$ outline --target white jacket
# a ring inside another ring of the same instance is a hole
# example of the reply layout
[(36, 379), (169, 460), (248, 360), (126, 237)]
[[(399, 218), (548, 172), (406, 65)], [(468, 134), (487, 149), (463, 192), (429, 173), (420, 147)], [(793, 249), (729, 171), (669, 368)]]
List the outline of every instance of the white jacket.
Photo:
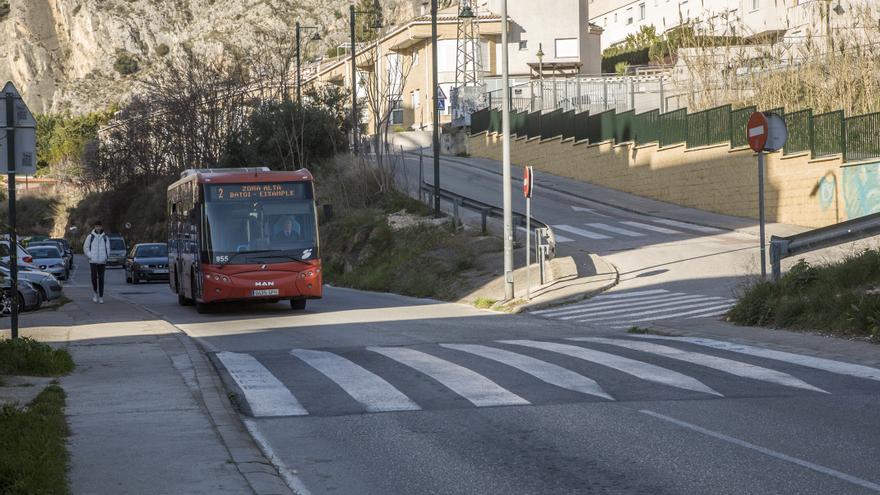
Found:
[(106, 264), (109, 256), (110, 246), (110, 241), (108, 236), (103, 232), (99, 234), (93, 230), (86, 238), (83, 245), (83, 251), (90, 263), (99, 264)]

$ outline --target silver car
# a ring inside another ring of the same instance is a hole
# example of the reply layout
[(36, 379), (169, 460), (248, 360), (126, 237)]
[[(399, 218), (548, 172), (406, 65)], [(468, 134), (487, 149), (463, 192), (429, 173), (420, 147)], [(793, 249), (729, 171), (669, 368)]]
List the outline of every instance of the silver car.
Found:
[[(19, 280), (29, 281), (40, 294), (43, 302), (51, 301), (60, 298), (63, 294), (63, 290), (62, 286), (52, 274), (32, 269), (32, 268), (20, 265), (18, 268), (18, 276)], [(4, 262), (0, 262), (0, 273), (8, 277), (10, 276), (8, 264)]]
[(33, 258), (33, 264), (37, 266), (39, 270), (47, 272), (62, 280), (66, 280), (69, 275), (69, 270), (67, 262), (60, 248), (56, 246), (51, 246), (41, 245), (32, 247), (28, 251)]
[[(37, 310), (43, 302), (39, 293), (32, 284), (24, 280), (19, 280), (17, 295), (19, 307), (21, 311)], [(3, 280), (0, 284), (0, 309), (0, 316), (6, 316), (11, 313), (13, 301), (12, 294), (9, 289), (10, 283), (8, 277), (2, 276)]]

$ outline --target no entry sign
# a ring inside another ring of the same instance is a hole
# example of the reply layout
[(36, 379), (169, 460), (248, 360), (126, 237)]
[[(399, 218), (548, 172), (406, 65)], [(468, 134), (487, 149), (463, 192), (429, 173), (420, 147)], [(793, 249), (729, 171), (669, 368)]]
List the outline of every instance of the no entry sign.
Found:
[(533, 183), (534, 179), (533, 174), (533, 166), (527, 166), (524, 168), (523, 183), (523, 192), (525, 198), (531, 198), (533, 190)]
[(749, 119), (747, 126), (747, 139), (750, 147), (754, 152), (773, 151), (777, 151), (783, 148), (787, 139), (787, 127), (784, 120), (780, 115), (770, 112), (754, 112)]

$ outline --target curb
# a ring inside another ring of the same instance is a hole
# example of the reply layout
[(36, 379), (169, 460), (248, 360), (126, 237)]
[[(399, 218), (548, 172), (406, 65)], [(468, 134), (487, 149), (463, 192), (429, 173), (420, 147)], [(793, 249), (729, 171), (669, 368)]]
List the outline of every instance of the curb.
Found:
[(258, 443), (226, 394), (223, 379), (208, 355), (210, 351), (163, 315), (123, 296), (114, 295), (113, 297), (129, 304), (141, 311), (163, 321), (175, 329), (174, 335), (186, 354), (192, 365), (199, 394), (198, 398), (236, 468), (256, 495), (304, 495), (308, 493), (300, 481), (301, 490), (295, 491), (286, 478), (292, 477), (273, 455), (268, 455)]
[[(541, 302), (533, 302), (512, 306), (504, 305), (504, 310), (514, 314), (524, 313), (566, 305), (581, 301), (602, 293), (615, 286), (619, 283), (619, 272), (614, 265), (604, 260), (601, 256), (591, 253), (596, 259), (607, 266), (609, 272), (612, 276), (611, 280), (600, 286), (569, 296), (557, 299)], [(555, 282), (544, 287), (551, 287), (557, 282)]]

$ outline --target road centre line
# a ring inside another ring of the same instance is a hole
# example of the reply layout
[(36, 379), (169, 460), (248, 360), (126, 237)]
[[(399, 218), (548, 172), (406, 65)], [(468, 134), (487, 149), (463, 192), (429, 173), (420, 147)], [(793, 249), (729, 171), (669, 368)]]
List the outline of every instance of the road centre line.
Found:
[(636, 377), (645, 380), (683, 389), (696, 391), (723, 397), (723, 395), (715, 391), (696, 379), (678, 372), (648, 363), (616, 355), (579, 346), (550, 342), (527, 340), (500, 340), (499, 343), (528, 347), (557, 353), (605, 366)]
[(529, 356), (501, 349), (481, 345), (459, 344), (438, 344), (442, 347), (468, 353), (508, 365), (552, 385), (582, 393), (596, 396), (611, 400), (614, 400), (612, 396), (608, 395), (597, 382), (573, 371)]
[(329, 352), (305, 349), (293, 349), (289, 353), (317, 370), (333, 381), (358, 402), (365, 406), (366, 410), (370, 412), (405, 411), (420, 410), (418, 405), (384, 379), (347, 359)]
[(250, 354), (227, 352), (219, 352), (214, 355), (219, 359), (243, 393), (254, 417), (277, 416), (303, 416), (309, 414), (286, 386), (281, 382), (266, 368)]
[(880, 369), (828, 359), (756, 347), (747, 345), (696, 337), (672, 337), (652, 335), (638, 335), (639, 338), (680, 341), (726, 351), (736, 352), (753, 356), (776, 360), (839, 374), (880, 381)]
[(880, 485), (833, 469), (791, 456), (720, 433), (649, 410), (640, 410), (641, 413), (720, 440), (761, 453), (768, 456), (818, 472), (822, 473), (876, 492), (880, 492)]
[(789, 374), (770, 369), (733, 360), (705, 354), (687, 351), (672, 347), (641, 341), (592, 337), (578, 337), (566, 339), (568, 340), (597, 343), (621, 347), (648, 353), (703, 366), (738, 376), (773, 383), (780, 385), (826, 393), (826, 391), (811, 385)]
[(380, 347), (370, 346), (368, 350), (375, 352), (416, 370), (432, 378), (479, 407), (510, 405), (526, 405), (530, 402), (509, 391), (482, 375), (456, 364), (417, 350), (397, 347)]

